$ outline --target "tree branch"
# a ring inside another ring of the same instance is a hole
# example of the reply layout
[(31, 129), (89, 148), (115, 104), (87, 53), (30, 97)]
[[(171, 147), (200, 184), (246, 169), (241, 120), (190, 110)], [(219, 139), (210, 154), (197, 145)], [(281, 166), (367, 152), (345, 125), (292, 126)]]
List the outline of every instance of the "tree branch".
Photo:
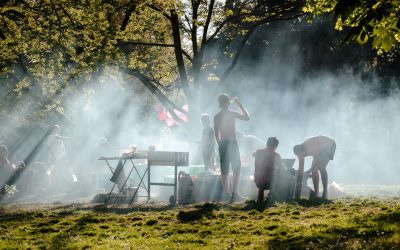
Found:
[(50, 0), (50, 2), (53, 6), (54, 7), (54, 11), (56, 15), (59, 27), (59, 29), (60, 37), (58, 39), (60, 44), (61, 40), (61, 39), (63, 32), (62, 24), (61, 19), (59, 15), (57, 10), (57, 6), (54, 4), (52, 0)]
[(200, 5), (200, 0), (193, 0), (192, 3), (192, 24), (191, 35), (193, 54), (195, 58), (198, 52), (197, 33), (198, 25), (197, 27), (198, 15), (198, 9)]
[(7, 3), (11, 1), (12, 0), (2, 0), (0, 3), (1, 8), (2, 7), (6, 5)]
[(142, 73), (140, 71), (132, 69), (124, 69), (122, 70), (126, 73), (134, 76), (142, 82), (145, 86), (165, 107), (177, 121), (183, 121), (176, 115), (175, 110), (185, 114), (186, 113), (188, 113), (186, 111), (179, 107), (171, 101), (163, 94), (151, 80)]
[(202, 40), (201, 45), (202, 43), (202, 48), (204, 46), (207, 40), (207, 36), (208, 30), (211, 20), (214, 7), (215, 1), (216, 0), (211, 0), (208, 9), (208, 11), (206, 20), (203, 32)]
[(126, 28), (129, 21), (131, 15), (136, 9), (137, 5), (135, 4), (133, 4), (126, 12), (120, 28), (121, 31), (125, 31)]
[(186, 23), (187, 21), (188, 29), (185, 30), (189, 31), (192, 30), (192, 26), (190, 21), (187, 15), (186, 14), (184, 15), (185, 19)]
[(77, 26), (75, 21), (67, 11), (62, 5), (59, 6), (63, 12), (71, 22), (73, 25), (81, 29), (85, 28), (83, 27), (85, 26), (80, 23), (79, 22), (79, 26), (78, 24)]
[[(164, 47), (170, 47), (172, 48), (176, 45), (172, 44), (155, 43), (136, 41), (125, 41), (127, 42), (120, 41), (118, 44), (118, 46), (132, 45), (147, 46)], [(191, 63), (193, 59), (192, 58), (186, 51), (182, 49), (182, 53)]]
[[(223, 20), (207, 40), (207, 37), (204, 45), (206, 45), (207, 44), (217, 36), (223, 27), (229, 23), (237, 20), (238, 19), (249, 16), (254, 16), (261, 17), (270, 18), (271, 16), (267, 17), (265, 17), (266, 13), (264, 12), (252, 12), (250, 13), (245, 13), (234, 15), (227, 17), (224, 21)], [(286, 6), (278, 6), (282, 9), (285, 9), (286, 12), (287, 10), (288, 9), (284, 7)], [(273, 16), (277, 16), (278, 14), (273, 15)], [(271, 10), (272, 13), (275, 10)], [(291, 6), (294, 7), (296, 6)]]
[(167, 19), (171, 21), (171, 19), (172, 17), (156, 6), (154, 5), (147, 4), (145, 5), (152, 9), (157, 11), (163, 14)]
[(20, 18), (25, 18), (25, 15), (22, 13), (18, 11), (11, 9), (9, 10), (7, 10), (2, 13), (7, 14), (7, 16), (10, 17), (8, 14), (12, 14), (17, 17)]
[(187, 74), (184, 61), (183, 58), (183, 52), (181, 43), (180, 30), (179, 19), (178, 15), (175, 10), (171, 10), (171, 23), (173, 36), (174, 46), (175, 55), (178, 69), (181, 80), (183, 85), (183, 89), (186, 96), (188, 97), (190, 96), (190, 92), (189, 87)]
[(249, 30), (247, 32), (241, 41), (234, 57), (231, 63), (222, 75), (220, 79), (222, 83), (223, 82), (227, 79), (228, 76), (236, 65), (238, 61), (242, 51), (247, 42), (255, 30), (256, 29), (261, 26), (272, 21), (290, 20), (301, 16), (305, 14), (298, 14), (293, 16), (287, 17), (272, 17), (266, 18), (250, 26)]
[(215, 38), (216, 34), (217, 36), (218, 34), (224, 26), (230, 22), (231, 22), (245, 16), (249, 16), (251, 14), (241, 14), (239, 15), (231, 16), (226, 19), (220, 24), (209, 38), (208, 38), (204, 44), (204, 45), (208, 44), (211, 40)]
[(127, 42), (122, 41), (117, 44), (121, 46), (128, 45), (132, 45), (147, 46), (164, 47), (174, 47), (174, 44), (170, 44), (156, 43), (145, 42), (135, 41), (125, 41)]
[(1, 29), (0, 32), (0, 39), (5, 40), (6, 38), (6, 37), (2, 31)]

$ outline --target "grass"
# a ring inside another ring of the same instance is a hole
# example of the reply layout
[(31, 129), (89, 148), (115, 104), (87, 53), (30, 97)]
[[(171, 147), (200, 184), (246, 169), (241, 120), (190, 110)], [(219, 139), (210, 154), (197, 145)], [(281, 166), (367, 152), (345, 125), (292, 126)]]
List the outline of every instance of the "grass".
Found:
[(109, 208), (101, 206), (92, 206), (81, 204), (74, 204), (67, 206), (0, 206), (0, 249), (178, 249), (331, 249), (400, 249), (400, 200), (393, 198), (380, 199), (368, 198), (344, 198), (328, 202), (319, 200), (312, 202), (304, 200), (287, 204), (261, 205), (251, 201), (245, 203), (229, 205), (217, 203), (197, 204), (185, 207), (179, 206), (141, 205), (131, 208)]

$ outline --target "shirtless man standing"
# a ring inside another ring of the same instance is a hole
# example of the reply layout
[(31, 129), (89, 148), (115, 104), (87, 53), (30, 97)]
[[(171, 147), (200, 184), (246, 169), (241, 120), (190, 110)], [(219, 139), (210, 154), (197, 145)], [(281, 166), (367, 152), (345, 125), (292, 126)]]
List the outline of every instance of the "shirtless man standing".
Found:
[[(328, 177), (326, 169), (327, 165), (330, 160), (333, 160), (336, 148), (336, 144), (334, 140), (326, 136), (319, 135), (309, 138), (301, 144), (294, 146), (294, 154), (298, 157), (299, 161), (299, 176), (303, 175), (304, 167), (304, 158), (307, 156), (312, 156), (313, 158), (311, 169), (312, 173), (312, 177), (314, 188), (315, 194), (318, 195), (319, 191), (319, 173), (320, 171), (323, 187), (323, 192), (322, 197), (327, 199), (327, 191)], [(301, 185), (301, 180), (298, 179), (297, 181), (296, 198), (300, 198), (301, 187), (299, 191), (299, 181)]]
[(233, 175), (233, 190), (231, 198), (231, 202), (240, 199), (240, 197), (237, 192), (241, 166), (240, 154), (236, 138), (236, 133), (235, 122), (236, 118), (242, 120), (248, 121), (250, 118), (248, 113), (237, 98), (231, 98), (231, 99), (239, 108), (241, 112), (236, 112), (229, 110), (230, 103), (230, 97), (226, 94), (220, 94), (218, 97), (219, 106), (221, 110), (214, 116), (214, 127), (215, 137), (218, 144), (219, 148), (221, 171), (221, 175), (225, 196), (231, 195), (228, 192), (228, 188), (227, 177), (229, 173), (229, 165), (231, 164)]

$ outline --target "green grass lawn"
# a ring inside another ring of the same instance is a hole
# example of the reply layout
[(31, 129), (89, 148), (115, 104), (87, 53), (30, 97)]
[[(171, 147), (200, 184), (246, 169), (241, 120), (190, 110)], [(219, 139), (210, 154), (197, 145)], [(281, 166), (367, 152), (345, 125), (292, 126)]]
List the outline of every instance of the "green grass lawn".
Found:
[(0, 207), (0, 248), (7, 249), (134, 249), (285, 249), (400, 249), (400, 200), (395, 198), (375, 199), (344, 198), (326, 202), (314, 202), (302, 201), (298, 203), (276, 204), (272, 207), (264, 206), (259, 207), (253, 202), (229, 205), (221, 204), (199, 204), (185, 207), (181, 206), (142, 205), (132, 208), (112, 208), (79, 204), (64, 206), (51, 205), (9, 206)]

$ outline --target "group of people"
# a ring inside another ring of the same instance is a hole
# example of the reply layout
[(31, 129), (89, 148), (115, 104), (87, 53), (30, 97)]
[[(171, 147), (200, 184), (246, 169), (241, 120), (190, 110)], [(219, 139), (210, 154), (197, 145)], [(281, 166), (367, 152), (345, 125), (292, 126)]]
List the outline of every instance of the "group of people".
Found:
[[(205, 169), (214, 169), (214, 141), (217, 141), (219, 155), (222, 185), (223, 185), (224, 199), (228, 199), (232, 202), (244, 199), (238, 193), (239, 178), (242, 164), (239, 149), (236, 127), (236, 120), (250, 121), (250, 116), (237, 97), (230, 97), (226, 94), (220, 94), (218, 97), (219, 111), (214, 117), (214, 130), (210, 125), (210, 119), (208, 115), (202, 115), (201, 122), (203, 126), (202, 137), (202, 153)], [(294, 146), (293, 150), (299, 161), (299, 167), (298, 176), (302, 175), (304, 170), (304, 161), (305, 157), (311, 156), (313, 159), (311, 167), (311, 174), (315, 192), (317, 196), (319, 192), (319, 176), (321, 176), (323, 187), (322, 197), (327, 199), (327, 193), (328, 177), (326, 169), (328, 162), (333, 159), (336, 148), (336, 144), (334, 140), (326, 136), (319, 135), (309, 138), (299, 145)], [(275, 137), (271, 137), (267, 139), (266, 147), (258, 150), (253, 154), (255, 157), (255, 165), (254, 180), (258, 189), (258, 201), (263, 201), (264, 197), (264, 190), (271, 190), (272, 179), (277, 171), (285, 167), (281, 157), (276, 151), (280, 141)], [(228, 188), (228, 177), (230, 170), (230, 166), (232, 171), (232, 191), (230, 192)], [(239, 109), (239, 113), (230, 109), (230, 103), (236, 104)]]
[(7, 145), (0, 145), (0, 196), (11, 195), (16, 193), (23, 194), (32, 194), (37, 191), (41, 191), (42, 195), (50, 185), (54, 191), (56, 186), (62, 184), (66, 180), (68, 175), (65, 174), (66, 156), (65, 146), (63, 141), (68, 138), (60, 136), (60, 125), (54, 125), (50, 131), (49, 134), (43, 142), (43, 145), (39, 145), (43, 150), (44, 155), (38, 159), (40, 161), (29, 162), (27, 166), (23, 161), (19, 161), (11, 162), (9, 159), (9, 151)]
[[(226, 94), (221, 94), (217, 97), (220, 110), (214, 116), (212, 128), (210, 116), (205, 114), (201, 116), (201, 122), (203, 126), (202, 137), (202, 155), (205, 169), (215, 170), (215, 141), (218, 146), (221, 180), (223, 188), (224, 200), (237, 201), (244, 199), (238, 194), (238, 188), (242, 165), (238, 141), (242, 143), (247, 137), (236, 131), (236, 120), (249, 121), (251, 117), (238, 98), (230, 97)], [(337, 145), (334, 140), (326, 136), (313, 136), (302, 143), (294, 146), (293, 150), (298, 159), (299, 165), (298, 176), (302, 175), (304, 170), (304, 159), (309, 156), (313, 158), (310, 170), (315, 192), (318, 196), (319, 190), (319, 179), (321, 175), (323, 189), (322, 197), (327, 198), (328, 175), (326, 169), (329, 161), (333, 159)], [(275, 137), (269, 137), (265, 147), (254, 150), (254, 180), (258, 190), (258, 201), (264, 201), (264, 190), (269, 190), (275, 174), (286, 167), (277, 150), (280, 141)], [(36, 169), (38, 173), (47, 178), (51, 175), (53, 185), (59, 184), (71, 178), (66, 165), (67, 157), (64, 142), (67, 138), (60, 135), (60, 126), (54, 125), (46, 141), (47, 156), (46, 163), (48, 167), (28, 168), (32, 171)], [(0, 144), (0, 195), (4, 195), (7, 187), (15, 184), (22, 173), (26, 168), (23, 162), (10, 163), (8, 159), (8, 150), (6, 146)], [(232, 189), (229, 191), (228, 178), (231, 168), (232, 174)], [(239, 110), (235, 111), (230, 109), (230, 104), (235, 104)], [(254, 145), (259, 145), (262, 141), (256, 138), (250, 138), (258, 142)], [(104, 147), (104, 143), (99, 143), (99, 149)], [(36, 175), (31, 172), (31, 176)]]
[[(24, 162), (22, 161), (18, 161), (14, 163), (14, 164), (10, 162), (9, 157), (9, 153), (8, 149), (6, 145), (0, 145), (0, 197), (3, 197), (10, 188), (14, 185), (15, 185), (21, 176), (26, 167)], [(20, 189), (23, 189), (27, 187), (23, 184), (24, 183), (19, 182)]]
[[(305, 157), (311, 156), (313, 158), (310, 170), (312, 179), (314, 188), (314, 192), (316, 196), (319, 194), (319, 178), (321, 177), (323, 188), (322, 198), (327, 198), (328, 184), (328, 176), (326, 168), (330, 160), (333, 160), (336, 148), (336, 143), (333, 139), (326, 136), (318, 135), (306, 139), (303, 143), (294, 146), (293, 150), (298, 159), (299, 164), (295, 194), (296, 198), (300, 197), (303, 181), (304, 165)], [(267, 141), (266, 148), (257, 150), (254, 154), (256, 159), (255, 165), (254, 180), (259, 191), (257, 201), (262, 202), (264, 198), (264, 190), (272, 190), (274, 185), (278, 187), (280, 183), (276, 183), (276, 177), (288, 171), (279, 153), (276, 152), (277, 148), (279, 144), (279, 140), (275, 137), (270, 137)]]

